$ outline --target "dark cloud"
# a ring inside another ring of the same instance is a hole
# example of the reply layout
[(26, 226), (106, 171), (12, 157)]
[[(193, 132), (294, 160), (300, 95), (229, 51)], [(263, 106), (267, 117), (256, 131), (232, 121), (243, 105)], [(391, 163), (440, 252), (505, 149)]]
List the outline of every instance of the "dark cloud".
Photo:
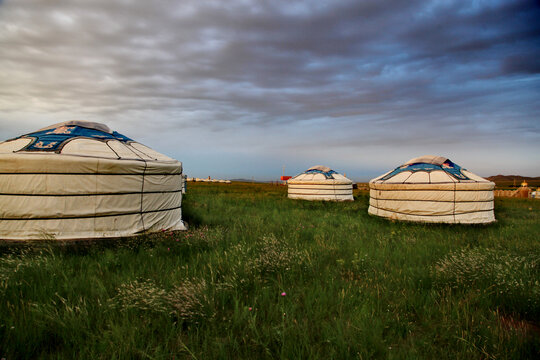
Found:
[(497, 146), (497, 137), (504, 136), (512, 144), (530, 149), (540, 140), (539, 106), (540, 7), (537, 1), (508, 0), (463, 2), (459, 1), (226, 1), (64, 1), (47, 2), (26, 0), (0, 3), (0, 83), (0, 128), (11, 134), (21, 119), (88, 118), (128, 127), (146, 137), (153, 122), (166, 129), (172, 143), (185, 132), (208, 137), (217, 149), (233, 147), (216, 134), (226, 132), (239, 147), (254, 143), (265, 144), (265, 137), (275, 133), (282, 148), (297, 149), (296, 144), (303, 142), (302, 132), (314, 137), (333, 137), (326, 145), (335, 148), (373, 146), (387, 142), (404, 146), (418, 140), (428, 149), (435, 149), (437, 144), (454, 144), (458, 146), (480, 142), (485, 146)]
[(502, 73), (507, 74), (540, 74), (540, 51), (534, 52), (517, 55), (507, 56), (502, 63), (501, 69)]

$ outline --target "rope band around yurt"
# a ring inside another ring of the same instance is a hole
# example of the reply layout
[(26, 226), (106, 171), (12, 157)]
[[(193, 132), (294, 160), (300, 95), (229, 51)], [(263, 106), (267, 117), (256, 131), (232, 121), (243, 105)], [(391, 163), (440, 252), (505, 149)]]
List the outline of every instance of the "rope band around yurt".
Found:
[(417, 214), (402, 212), (390, 209), (380, 208), (376, 206), (372, 205), (370, 205), (378, 210), (379, 210), (393, 213), (406, 215), (408, 216), (429, 217), (453, 216), (455, 221), (455, 216), (474, 213), (489, 212), (494, 210), (494, 208), (482, 210), (467, 211), (463, 212), (456, 213), (450, 214)]
[(144, 214), (162, 212), (171, 211), (181, 209), (181, 205), (175, 207), (163, 209), (140, 211), (127, 212), (123, 213), (107, 214), (80, 215), (75, 216), (53, 217), (45, 217), (23, 218), (0, 218), (0, 221), (22, 221), (45, 220), (54, 220), (75, 219), (98, 218), (133, 215)]

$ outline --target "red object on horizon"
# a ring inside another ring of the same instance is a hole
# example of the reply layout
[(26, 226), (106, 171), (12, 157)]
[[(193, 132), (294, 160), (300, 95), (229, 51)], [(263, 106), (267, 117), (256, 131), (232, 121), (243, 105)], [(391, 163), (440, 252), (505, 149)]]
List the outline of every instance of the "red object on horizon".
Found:
[(281, 180), (284, 181), (285, 181), (291, 178), (291, 176), (281, 176)]

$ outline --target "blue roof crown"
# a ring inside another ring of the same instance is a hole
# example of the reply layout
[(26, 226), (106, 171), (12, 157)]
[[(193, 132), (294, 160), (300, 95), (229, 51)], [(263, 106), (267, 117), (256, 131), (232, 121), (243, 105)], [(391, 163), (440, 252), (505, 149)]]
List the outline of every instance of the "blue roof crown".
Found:
[(80, 138), (91, 139), (100, 141), (115, 140), (120, 141), (125, 143), (133, 141), (133, 140), (115, 131), (108, 132), (108, 127), (100, 124), (102, 126), (92, 126), (93, 123), (88, 123), (90, 127), (85, 127), (83, 122), (76, 122), (76, 124), (71, 124), (68, 122), (54, 127), (50, 127), (31, 133), (23, 135), (17, 138), (31, 138), (32, 142), (20, 151), (34, 151), (59, 152), (65, 144), (74, 139)]
[(439, 171), (443, 171), (455, 178), (459, 180), (470, 180), (470, 178), (463, 174), (461, 170), (465, 170), (458, 165), (454, 163), (451, 160), (448, 159), (434, 163), (421, 161), (417, 162), (412, 161), (397, 168), (387, 175), (380, 180), (386, 180), (402, 172), (408, 171), (411, 172), (425, 171), (426, 172)]

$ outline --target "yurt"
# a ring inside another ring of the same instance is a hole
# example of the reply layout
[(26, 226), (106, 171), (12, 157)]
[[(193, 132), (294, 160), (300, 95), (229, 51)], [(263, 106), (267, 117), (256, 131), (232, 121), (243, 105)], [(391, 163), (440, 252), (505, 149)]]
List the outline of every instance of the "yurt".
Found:
[(494, 210), (494, 183), (468, 171), (444, 157), (436, 156), (422, 156), (411, 160), (391, 171), (370, 181), (370, 205), (368, 210), (369, 214), (399, 220), (439, 223), (462, 223), (466, 224), (481, 223), (489, 223), (495, 221)]
[(0, 143), (0, 239), (12, 240), (69, 239), (87, 239), (128, 236), (165, 229), (170, 230), (185, 230), (181, 214), (182, 188), (182, 164), (98, 123), (82, 121), (69, 121), (50, 126), (28, 134)]
[(344, 176), (329, 168), (321, 165), (317, 165), (310, 168), (304, 172), (293, 177), (287, 181), (288, 187), (288, 197), (293, 199), (316, 200), (345, 201), (353, 201), (352, 181)]

